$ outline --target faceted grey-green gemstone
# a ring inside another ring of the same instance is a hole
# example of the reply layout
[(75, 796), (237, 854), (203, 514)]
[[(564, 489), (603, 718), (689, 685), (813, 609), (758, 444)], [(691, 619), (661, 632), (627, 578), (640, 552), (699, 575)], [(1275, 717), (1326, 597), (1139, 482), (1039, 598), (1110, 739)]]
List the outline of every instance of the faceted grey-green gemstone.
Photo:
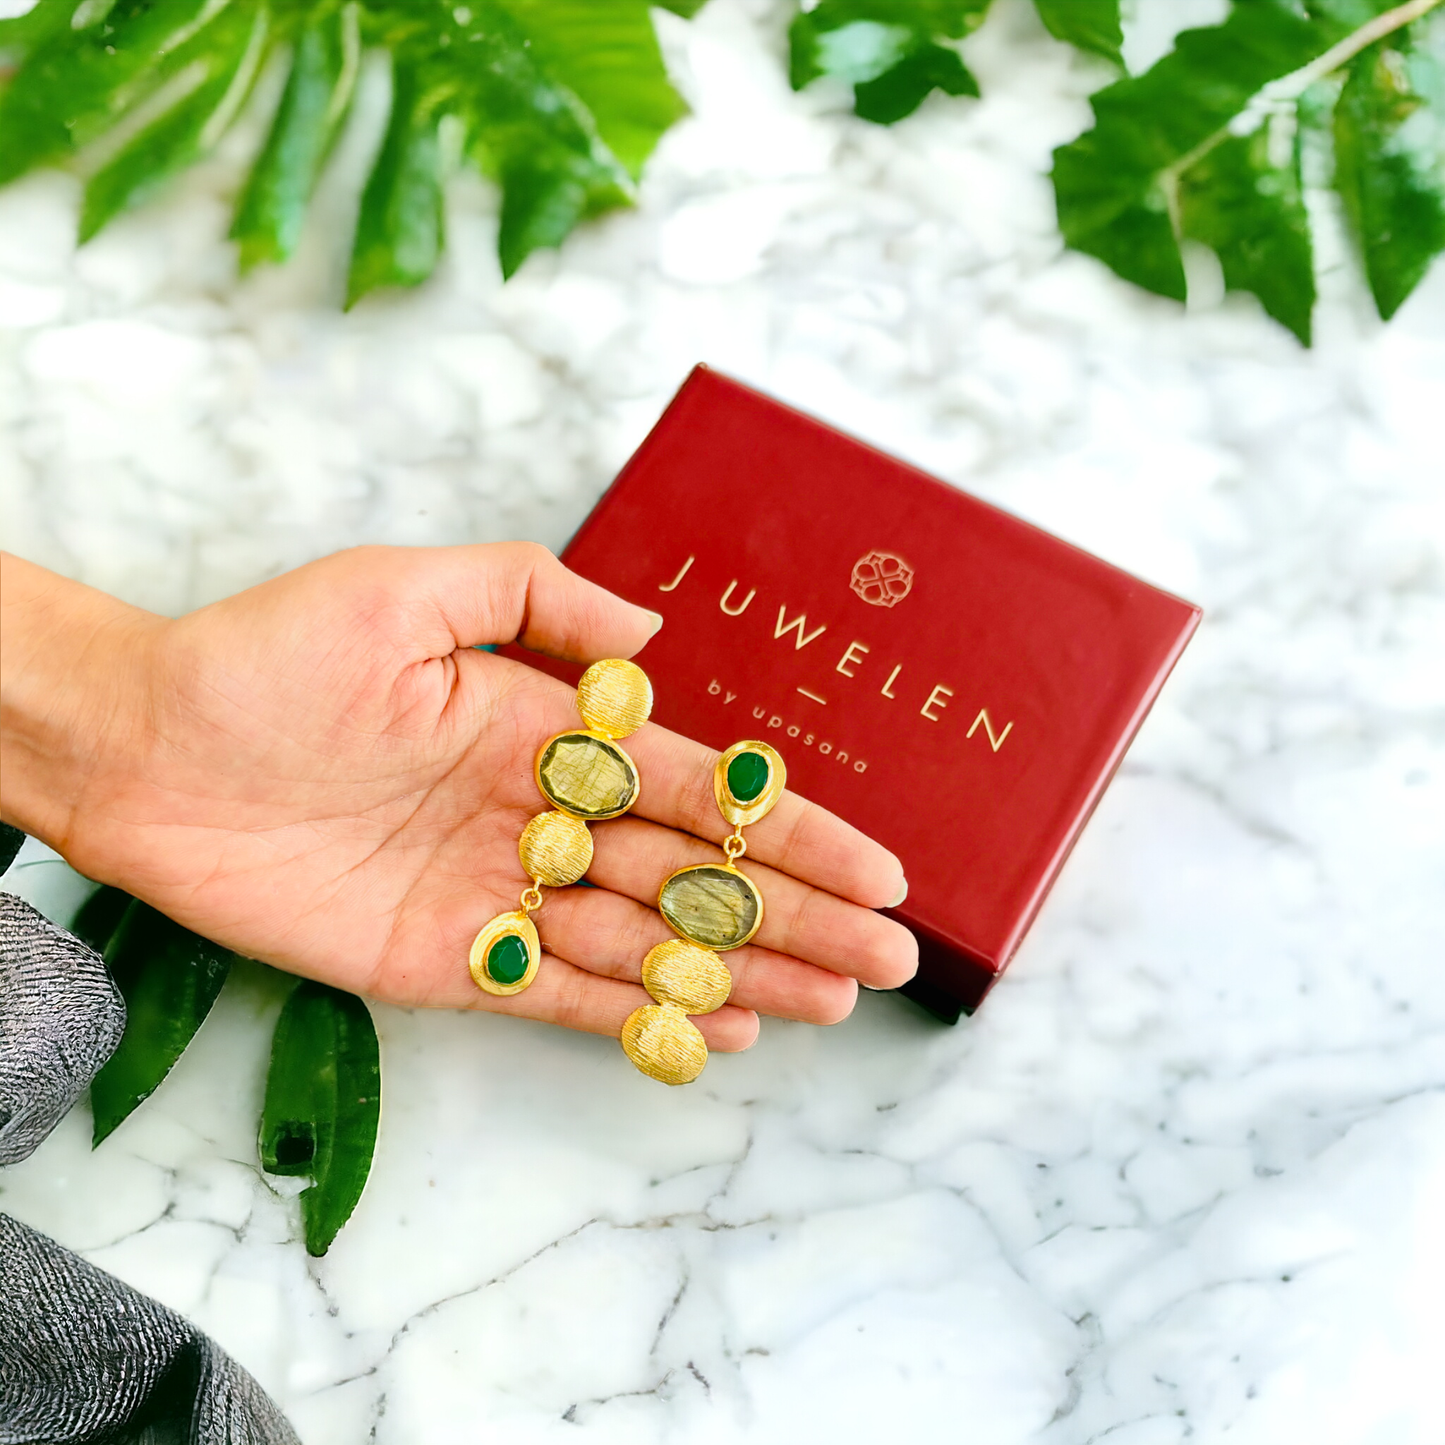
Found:
[(582, 733), (568, 733), (553, 740), (545, 750), (538, 768), (539, 783), (547, 798), (564, 811), (583, 818), (603, 818), (615, 816), (629, 808), (637, 796), (638, 784), (636, 773), (625, 754), (611, 742)]
[(758, 919), (761, 903), (757, 889), (744, 875), (718, 866), (704, 865), (680, 871), (663, 885), (659, 901), (660, 910), (670, 925), (686, 939), (709, 948), (723, 950), (737, 947), (746, 941)]

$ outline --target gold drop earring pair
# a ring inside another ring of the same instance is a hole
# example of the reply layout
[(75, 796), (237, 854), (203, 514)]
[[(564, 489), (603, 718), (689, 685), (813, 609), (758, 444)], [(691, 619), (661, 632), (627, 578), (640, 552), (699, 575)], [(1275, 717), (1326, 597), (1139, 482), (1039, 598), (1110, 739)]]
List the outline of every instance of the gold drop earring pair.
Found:
[[(723, 843), (725, 862), (686, 866), (668, 876), (659, 891), (658, 910), (679, 936), (650, 949), (642, 965), (642, 983), (654, 1002), (629, 1014), (620, 1034), (623, 1049), (640, 1072), (673, 1085), (694, 1081), (706, 1064), (708, 1052), (703, 1036), (687, 1015), (713, 1012), (729, 1000), (733, 977), (718, 954), (746, 945), (763, 925), (764, 901), (756, 885), (736, 865), (748, 848), (741, 829), (769, 814), (787, 785), (783, 758), (765, 742), (744, 740), (723, 753), (714, 767), (713, 792), (720, 812), (735, 830)], [(548, 738), (538, 753), (534, 769), (537, 786), (553, 808), (529, 820), (518, 842), (519, 859), (532, 884), (521, 893), (518, 909), (494, 917), (476, 934), (468, 962), (475, 984), (493, 995), (510, 996), (529, 988), (540, 966), (540, 939), (530, 916), (543, 904), (542, 887), (565, 887), (580, 880), (592, 864), (593, 842), (587, 823), (618, 817), (633, 807), (641, 793), (637, 765), (618, 743), (648, 721), (654, 696), (647, 675), (633, 663), (611, 658), (589, 666), (579, 682), (576, 703), (585, 727)]]

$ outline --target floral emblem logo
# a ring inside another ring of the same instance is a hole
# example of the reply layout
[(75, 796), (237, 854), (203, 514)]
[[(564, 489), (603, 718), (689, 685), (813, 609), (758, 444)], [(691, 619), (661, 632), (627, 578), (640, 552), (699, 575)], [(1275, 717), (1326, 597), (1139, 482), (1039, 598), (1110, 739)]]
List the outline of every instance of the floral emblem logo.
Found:
[(898, 555), (874, 549), (861, 557), (853, 567), (850, 585), (856, 595), (870, 605), (891, 608), (906, 597), (911, 590), (914, 572)]

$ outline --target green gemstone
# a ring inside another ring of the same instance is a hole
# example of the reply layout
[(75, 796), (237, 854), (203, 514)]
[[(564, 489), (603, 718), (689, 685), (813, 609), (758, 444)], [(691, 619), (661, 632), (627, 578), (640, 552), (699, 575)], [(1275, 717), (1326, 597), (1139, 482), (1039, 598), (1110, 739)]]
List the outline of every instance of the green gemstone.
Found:
[(717, 866), (703, 865), (684, 870), (670, 877), (663, 886), (659, 900), (660, 910), (667, 921), (684, 938), (708, 948), (723, 950), (737, 947), (747, 940), (756, 925), (760, 910), (760, 897), (750, 880), (740, 873)]
[(529, 951), (524, 939), (517, 934), (509, 933), (501, 936), (489, 948), (486, 959), (486, 969), (489, 976), (500, 985), (509, 986), (518, 982), (524, 977), (530, 965)]
[(615, 816), (630, 807), (638, 792), (638, 777), (625, 753), (611, 742), (582, 733), (568, 733), (553, 740), (543, 753), (538, 770), (539, 781), (545, 796), (560, 809), (582, 818), (605, 818)]
[(733, 797), (740, 803), (750, 803), (762, 793), (769, 780), (770, 766), (766, 757), (759, 753), (747, 751), (739, 754), (730, 761), (727, 770), (727, 786)]

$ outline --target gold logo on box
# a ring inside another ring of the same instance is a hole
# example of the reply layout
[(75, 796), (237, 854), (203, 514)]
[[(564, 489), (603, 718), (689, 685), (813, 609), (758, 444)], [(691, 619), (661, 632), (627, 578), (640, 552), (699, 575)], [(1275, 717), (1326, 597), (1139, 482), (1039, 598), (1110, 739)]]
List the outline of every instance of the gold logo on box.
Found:
[(914, 572), (901, 557), (887, 551), (871, 550), (853, 565), (850, 583), (851, 590), (865, 603), (874, 606), (891, 608), (906, 598), (912, 587)]
[[(791, 638), (794, 650), (800, 652), (829, 631), (827, 622), (809, 628), (806, 612), (789, 619), (787, 602), (780, 604), (772, 634), (774, 642)], [(892, 574), (892, 601), (871, 604), (891, 607), (908, 595), (914, 574), (895, 554), (869, 552), (855, 564), (853, 590), (866, 601), (871, 600), (859, 590), (858, 569), (878, 558), (887, 558), (902, 568), (902, 574)], [(1014, 722), (1008, 719), (998, 731), (987, 707), (980, 706), (964, 736), (967, 742), (982, 728), (991, 752), (997, 754), (1013, 732)], [(924, 697), (921, 687), (911, 700), (924, 699), (916, 714), (932, 723), (945, 722), (945, 710), (956, 694), (955, 689), (938, 681)], [(851, 639), (831, 671), (847, 679), (858, 678), (872, 649), (863, 639)], [(739, 578), (732, 578), (718, 600), (719, 611), (733, 619), (746, 614), (759, 592), (752, 586), (738, 598)], [(900, 681), (905, 664), (895, 662), (878, 692), (891, 701), (901, 697), (895, 686), (909, 692), (909, 683)], [(697, 557), (691, 553), (669, 582), (657, 584), (658, 592), (674, 593), (689, 575)], [(813, 677), (814, 687), (795, 686), (795, 693), (822, 707), (829, 699), (816, 689), (829, 684)], [(709, 695), (723, 694), (725, 706), (739, 697), (714, 677), (708, 688)], [(753, 716), (760, 720), (767, 715), (769, 728), (785, 726), (785, 719), (779, 714), (768, 715), (766, 708), (753, 707)], [(847, 762), (849, 753), (820, 744), (819, 751)], [(788, 737), (798, 737), (803, 727), (788, 725)], [(867, 763), (854, 760), (855, 770), (865, 771)], [(812, 745), (815, 734), (809, 731), (803, 745)], [(864, 586), (872, 586), (876, 579), (865, 574)]]

